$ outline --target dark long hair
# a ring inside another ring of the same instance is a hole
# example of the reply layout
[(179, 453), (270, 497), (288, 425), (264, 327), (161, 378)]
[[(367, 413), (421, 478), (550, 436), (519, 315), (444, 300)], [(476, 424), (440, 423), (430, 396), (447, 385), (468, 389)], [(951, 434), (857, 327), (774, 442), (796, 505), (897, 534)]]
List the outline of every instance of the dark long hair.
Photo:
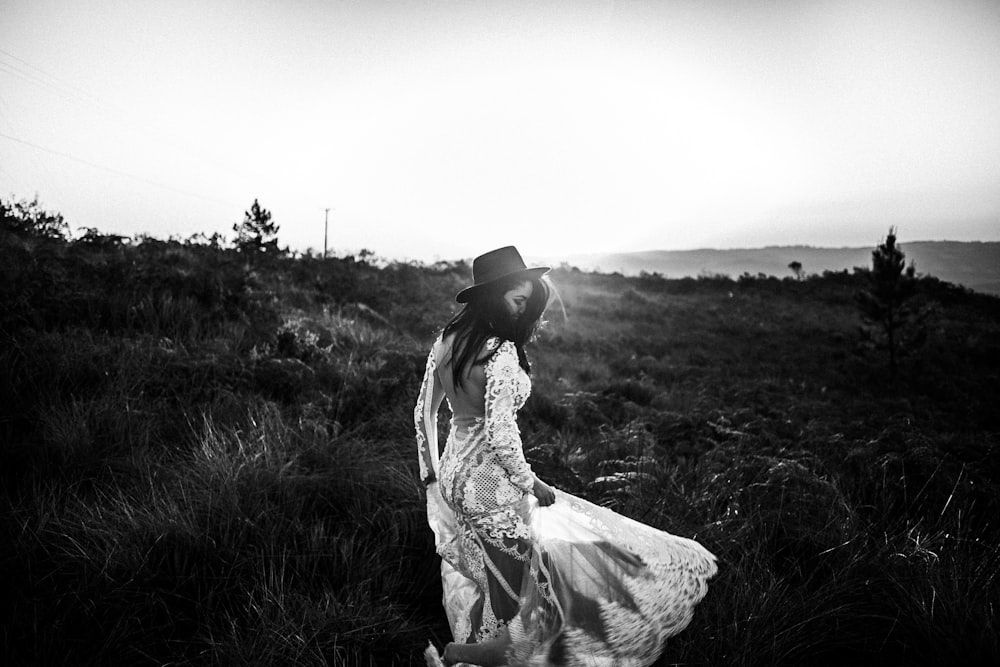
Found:
[[(497, 350), (492, 350), (480, 358), (476, 357), (486, 341), (493, 336), (514, 342), (520, 366), (530, 374), (530, 365), (524, 350), (525, 344), (531, 340), (538, 328), (550, 296), (550, 289), (547, 281), (541, 278), (529, 279), (521, 275), (499, 280), (476, 291), (458, 314), (454, 316), (444, 328), (442, 337), (456, 334), (452, 345), (452, 370), (454, 386), (462, 386), (462, 377), (467, 368), (475, 364), (487, 362)], [(521, 316), (516, 319), (511, 317), (503, 303), (503, 294), (527, 280), (532, 283), (533, 290)]]

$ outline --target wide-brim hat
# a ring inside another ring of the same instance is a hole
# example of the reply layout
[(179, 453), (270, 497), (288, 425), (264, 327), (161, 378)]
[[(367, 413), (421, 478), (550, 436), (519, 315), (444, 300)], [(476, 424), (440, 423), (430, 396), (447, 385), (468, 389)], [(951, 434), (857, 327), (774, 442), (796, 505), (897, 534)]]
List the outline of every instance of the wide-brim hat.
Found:
[(543, 266), (537, 267), (527, 267), (517, 249), (513, 246), (506, 246), (486, 253), (475, 258), (473, 262), (473, 278), (474, 284), (460, 291), (456, 296), (456, 302), (461, 303), (467, 303), (476, 292), (500, 280), (516, 277), (522, 277), (527, 280), (535, 279), (544, 275), (550, 271), (550, 267)]

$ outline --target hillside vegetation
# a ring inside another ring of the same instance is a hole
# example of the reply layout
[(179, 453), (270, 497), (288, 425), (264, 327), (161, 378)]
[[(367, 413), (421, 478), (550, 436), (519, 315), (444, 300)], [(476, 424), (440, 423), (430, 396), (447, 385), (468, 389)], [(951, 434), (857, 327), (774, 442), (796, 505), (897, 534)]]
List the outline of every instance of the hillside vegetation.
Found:
[[(471, 271), (462, 262), (427, 266), (378, 262), (369, 256), (326, 259), (237, 252), (207, 238), (179, 242), (104, 236), (94, 231), (74, 242), (28, 229), (0, 231), (0, 475), (3, 481), (0, 591), (4, 664), (255, 665), (415, 665), (428, 638), (441, 646), (448, 638), (431, 535), (426, 525), (412, 430), (412, 411), (427, 350)], [(1000, 301), (924, 277), (917, 298), (929, 312), (926, 341), (901, 360), (899, 374), (890, 382), (884, 356), (861, 345), (854, 294), (865, 286), (866, 273), (832, 273), (799, 281), (763, 277), (678, 279), (585, 273), (565, 267), (552, 273), (567, 313), (556, 307), (531, 351), (535, 392), (520, 416), (527, 457), (542, 478), (657, 527), (697, 539), (720, 557), (720, 571), (688, 630), (670, 642), (661, 665), (1000, 664), (1000, 457)]]
[[(668, 278), (721, 274), (736, 278), (745, 273), (788, 276), (790, 262), (799, 262), (804, 272), (812, 274), (871, 266), (871, 247), (851, 247), (833, 248), (802, 246), (769, 246), (760, 248), (676, 250), (653, 250), (638, 252), (571, 256), (566, 259), (573, 265), (633, 275), (656, 272)], [(916, 270), (921, 274), (929, 275), (982, 292), (1000, 296), (1000, 242), (914, 241), (907, 241), (905, 245), (908, 261), (914, 262)]]

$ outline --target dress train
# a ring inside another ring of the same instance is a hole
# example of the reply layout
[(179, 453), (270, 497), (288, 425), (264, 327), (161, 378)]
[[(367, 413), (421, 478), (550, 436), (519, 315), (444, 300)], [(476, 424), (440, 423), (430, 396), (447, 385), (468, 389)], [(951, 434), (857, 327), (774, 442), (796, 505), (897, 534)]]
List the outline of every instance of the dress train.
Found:
[[(510, 665), (577, 665), (638, 666), (651, 664), (661, 654), (666, 640), (689, 625), (695, 605), (706, 595), (707, 580), (717, 572), (715, 557), (697, 542), (646, 525), (557, 489), (555, 504), (541, 508), (533, 496), (526, 496), (518, 510), (531, 532), (532, 551), (520, 593), (520, 610), (508, 624), (511, 640), (508, 656)], [(454, 515), (434, 483), (428, 490), (428, 517), (442, 561), (442, 582), (446, 612), (455, 637), (470, 637), (469, 618), (474, 605), (482, 603), (479, 587), (452, 565), (460, 534)]]

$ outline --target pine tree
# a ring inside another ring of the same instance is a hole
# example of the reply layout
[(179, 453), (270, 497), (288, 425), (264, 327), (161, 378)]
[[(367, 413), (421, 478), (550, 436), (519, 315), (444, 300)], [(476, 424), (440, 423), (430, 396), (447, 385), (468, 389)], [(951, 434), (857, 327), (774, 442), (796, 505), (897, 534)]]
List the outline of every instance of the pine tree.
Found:
[(864, 322), (861, 329), (863, 340), (876, 348), (886, 350), (889, 358), (890, 378), (895, 378), (899, 357), (905, 350), (921, 343), (925, 334), (923, 323), (925, 313), (918, 312), (909, 300), (916, 293), (917, 283), (913, 261), (906, 267), (904, 251), (896, 244), (896, 229), (891, 226), (885, 240), (872, 251), (872, 268), (869, 274), (869, 286), (857, 293), (856, 298)]
[(279, 252), (277, 244), (277, 234), (280, 227), (274, 223), (270, 212), (260, 206), (256, 198), (249, 211), (246, 211), (242, 223), (234, 224), (233, 231), (237, 233), (235, 245), (241, 253), (262, 253), (275, 254)]

